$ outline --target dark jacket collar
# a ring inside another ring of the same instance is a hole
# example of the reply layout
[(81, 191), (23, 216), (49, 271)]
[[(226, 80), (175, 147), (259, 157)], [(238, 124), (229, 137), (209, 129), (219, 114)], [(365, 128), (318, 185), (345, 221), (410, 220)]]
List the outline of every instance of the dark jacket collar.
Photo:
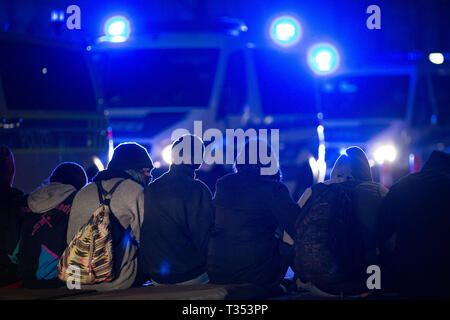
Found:
[(172, 174), (177, 175), (181, 175), (188, 176), (194, 178), (195, 176), (195, 170), (191, 166), (184, 164), (177, 165), (173, 164), (170, 166), (169, 173)]

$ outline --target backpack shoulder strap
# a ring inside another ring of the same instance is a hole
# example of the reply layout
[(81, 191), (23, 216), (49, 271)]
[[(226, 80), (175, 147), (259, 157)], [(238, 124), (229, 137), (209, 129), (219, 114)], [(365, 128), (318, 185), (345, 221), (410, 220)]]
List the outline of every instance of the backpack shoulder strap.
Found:
[(107, 192), (106, 189), (105, 191), (101, 184), (101, 181), (96, 181), (95, 183), (97, 186), (98, 193), (99, 199), (100, 204), (104, 204), (109, 205), (109, 203), (110, 199), (106, 199), (107, 196), (113, 194), (117, 188), (125, 179), (123, 179), (119, 181)]
[(311, 192), (310, 199), (307, 200), (318, 199), (319, 197), (323, 192), (325, 190), (329, 189), (329, 185), (328, 185), (324, 183), (317, 183), (311, 186)]

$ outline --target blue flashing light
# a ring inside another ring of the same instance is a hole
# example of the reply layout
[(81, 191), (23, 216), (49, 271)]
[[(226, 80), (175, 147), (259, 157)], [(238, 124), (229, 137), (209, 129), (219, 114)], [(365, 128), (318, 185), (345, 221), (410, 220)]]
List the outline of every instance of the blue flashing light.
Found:
[(130, 32), (130, 25), (128, 20), (122, 16), (114, 16), (107, 20), (105, 24), (105, 36), (101, 40), (112, 42), (124, 42), (128, 39)]
[(273, 41), (278, 45), (286, 47), (291, 46), (295, 44), (300, 40), (302, 32), (299, 22), (294, 18), (290, 16), (282, 16), (274, 20), (271, 26), (270, 30), (270, 34)]
[(314, 73), (321, 75), (325, 75), (333, 73), (339, 65), (339, 56), (338, 52), (336, 48), (330, 44), (326, 43), (321, 43), (313, 46), (309, 49), (308, 54), (308, 62), (310, 67)]
[(442, 64), (444, 61), (444, 55), (441, 53), (430, 53), (429, 56), (429, 60), (434, 64)]
[(60, 22), (64, 21), (64, 16), (65, 18), (64, 11), (60, 10), (52, 10), (51, 13), (51, 22)]
[(51, 21), (54, 22), (58, 20), (58, 12), (56, 10), (52, 10), (51, 13)]

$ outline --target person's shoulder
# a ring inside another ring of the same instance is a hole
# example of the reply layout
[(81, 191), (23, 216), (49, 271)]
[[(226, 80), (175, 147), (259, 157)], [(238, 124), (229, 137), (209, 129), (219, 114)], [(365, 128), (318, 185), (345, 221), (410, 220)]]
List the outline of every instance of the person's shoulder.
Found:
[(5, 186), (1, 186), (1, 191), (2, 198), (4, 197), (9, 200), (9, 199), (17, 197), (20, 197), (24, 195), (24, 192), (21, 190), (15, 187)]
[(231, 172), (233, 173), (228, 173), (218, 179), (217, 178), (217, 183), (225, 183), (229, 181), (232, 181), (238, 177), (237, 173)]
[[(122, 193), (127, 193), (134, 194), (143, 190), (143, 188), (140, 184), (133, 180), (129, 179), (114, 178), (107, 180), (101, 180), (101, 186), (107, 190), (107, 191), (111, 188), (116, 184), (119, 183), (115, 192)], [(93, 181), (95, 182), (91, 182), (85, 186), (79, 191), (77, 193), (74, 200), (79, 200), (88, 197), (92, 197), (92, 195), (98, 195), (98, 189), (97, 182)]]
[(273, 180), (272, 181), (268, 180), (267, 179), (267, 183), (271, 185), (276, 190), (280, 192), (284, 192), (288, 191), (289, 193), (289, 190), (286, 184), (281, 181)]
[(77, 197), (78, 197), (89, 193), (93, 191), (95, 187), (96, 190), (96, 186), (94, 182), (90, 182), (77, 192), (76, 198)]
[(293, 202), (289, 189), (286, 184), (279, 180), (268, 177), (263, 176), (258, 179), (252, 182), (252, 183), (259, 192), (264, 195), (267, 200), (272, 199), (272, 200), (276, 199), (278, 201), (283, 201), (290, 198)]
[(389, 191), (385, 186), (378, 182), (372, 181), (364, 181), (356, 185), (356, 191), (364, 192), (365, 191), (374, 192), (378, 193), (381, 197), (384, 197)]
[(233, 172), (234, 173), (229, 173), (216, 180), (216, 189), (218, 188), (225, 187), (228, 185), (236, 183), (236, 182), (239, 178), (238, 174)]
[(215, 187), (215, 196), (216, 198), (218, 194), (223, 194), (223, 192), (230, 189), (239, 184), (238, 178), (238, 174), (234, 172), (230, 172), (232, 173), (228, 173), (221, 177), (216, 180)]
[(15, 205), (22, 206), (26, 205), (28, 195), (26, 195), (22, 190), (12, 187), (10, 193), (8, 196), (8, 200), (9, 200)]
[(385, 197), (388, 194), (389, 190), (390, 189), (388, 189), (383, 185), (382, 184), (377, 182), (373, 182), (375, 185), (381, 197)]
[(153, 191), (157, 190), (162, 187), (165, 186), (168, 181), (169, 176), (168, 175), (168, 171), (151, 181), (145, 188), (145, 193), (153, 192)]
[(94, 191), (97, 192), (95, 183), (91, 182), (86, 185), (75, 194), (72, 204), (73, 205), (80, 202), (84, 202), (86, 198), (91, 196), (91, 193), (92, 195)]
[(113, 198), (115, 194), (117, 196), (121, 198), (129, 198), (127, 199), (135, 198), (139, 196), (139, 194), (144, 192), (144, 188), (142, 185), (135, 181), (131, 179), (124, 179), (121, 181), (119, 180), (110, 182), (110, 188), (113, 188), (118, 182), (119, 184), (117, 188), (114, 192), (112, 196)]
[(18, 207), (26, 207), (27, 205), (27, 199), (28, 195), (27, 195), (21, 190), (17, 188), (8, 186), (8, 187), (4, 189), (2, 188), (1, 194), (0, 194), (2, 201), (7, 205), (5, 206)]
[(326, 180), (328, 181), (313, 183), (309, 189), (311, 190), (311, 193), (316, 193), (320, 192), (324, 190), (330, 190), (341, 187), (341, 183), (340, 181), (332, 180)]
[(24, 196), (24, 192), (22, 190), (15, 187), (12, 187), (10, 193), (11, 191), (11, 195), (16, 196)]
[(212, 194), (210, 189), (202, 180), (198, 179), (194, 179), (194, 183), (193, 184), (195, 189), (196, 187), (199, 191), (208, 193), (210, 195)]
[(421, 178), (420, 172), (417, 173), (409, 174), (400, 178), (391, 185), (389, 189), (389, 194), (394, 194), (398, 192), (402, 192), (406, 191), (417, 184), (417, 182), (419, 182)]

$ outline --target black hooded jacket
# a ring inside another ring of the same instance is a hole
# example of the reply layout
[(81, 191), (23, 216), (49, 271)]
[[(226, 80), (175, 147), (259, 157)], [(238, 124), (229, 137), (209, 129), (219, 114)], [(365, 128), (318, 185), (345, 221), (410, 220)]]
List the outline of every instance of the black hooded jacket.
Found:
[(208, 187), (202, 182), (194, 178), (194, 169), (187, 165), (172, 165), (168, 171), (149, 185), (145, 192), (145, 200), (144, 221), (141, 230), (141, 242), (139, 260), (141, 277), (153, 280), (162, 284), (170, 284), (188, 281), (197, 277), (206, 272), (206, 266), (207, 248), (214, 217), (214, 210), (212, 204), (212, 196)]
[(8, 255), (12, 254), (19, 240), (20, 232), (21, 208), (25, 200), (23, 192), (15, 188), (7, 186), (0, 186), (0, 211), (1, 215), (0, 224), (0, 264), (8, 263), (9, 260)]
[(383, 263), (382, 270), (385, 270), (385, 280), (391, 279), (389, 286), (405, 295), (449, 297), (450, 278), (449, 274), (450, 266), (450, 154), (434, 151), (420, 172), (409, 175), (393, 185), (383, 202), (378, 228), (378, 239), (381, 248), (385, 248), (386, 241), (395, 234), (395, 245), (393, 253), (383, 250)]
[(239, 172), (226, 175), (217, 181), (216, 192), (214, 202), (216, 209), (215, 224), (213, 234), (211, 238), (208, 257), (208, 273), (212, 283), (253, 283), (259, 285), (274, 285), (282, 279), (282, 265), (279, 250), (279, 241), (275, 236), (278, 226), (285, 230), (292, 238), (294, 234), (294, 225), (300, 209), (292, 199), (287, 187), (279, 181), (279, 176), (268, 176), (260, 175), (258, 170), (246, 170), (241, 168)]
[(23, 192), (7, 185), (1, 185), (0, 188), (0, 251), (0, 286), (7, 285), (19, 280), (16, 274), (16, 266), (11, 261), (9, 257), (13, 252), (19, 240), (20, 234), (20, 227), (22, 219), (21, 208), (25, 200)]

